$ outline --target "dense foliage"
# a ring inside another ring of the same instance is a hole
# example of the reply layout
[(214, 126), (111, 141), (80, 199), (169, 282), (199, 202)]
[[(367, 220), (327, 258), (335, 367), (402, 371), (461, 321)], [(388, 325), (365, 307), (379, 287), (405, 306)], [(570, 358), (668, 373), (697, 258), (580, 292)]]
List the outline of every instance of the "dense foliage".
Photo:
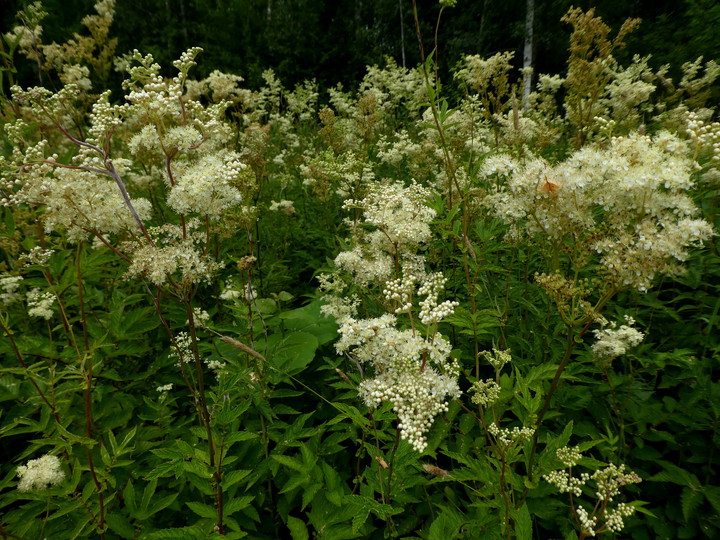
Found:
[[(562, 18), (569, 37), (569, 55), (560, 73), (536, 76), (534, 91), (525, 97), (513, 53), (465, 54), (451, 75), (461, 97), (448, 102), (434, 42), (417, 12), (408, 5), (408, 33), (421, 39), (419, 68), (405, 69), (390, 58), (369, 68), (352, 91), (307, 80), (288, 89), (273, 70), (263, 71), (261, 87), (251, 90), (237, 74), (202, 69), (203, 51), (192, 46), (168, 66), (144, 51), (121, 55), (113, 31), (115, 0), (99, 0), (75, 34), (58, 42), (43, 39), (50, 22), (40, 3), (30, 5), (4, 39), (0, 232), (0, 536), (4, 538), (397, 538), (584, 538), (601, 534), (639, 538), (715, 538), (720, 530), (720, 486), (717, 481), (720, 270), (716, 233), (720, 172), (720, 123), (713, 121), (712, 92), (720, 67), (708, 58), (662, 67), (626, 52), (639, 21), (628, 18), (614, 33), (593, 10), (569, 9)], [(13, 87), (23, 58), (36, 68), (39, 86)], [(445, 20), (456, 2), (443, 0), (433, 9)], [(119, 76), (122, 96), (107, 90)]]

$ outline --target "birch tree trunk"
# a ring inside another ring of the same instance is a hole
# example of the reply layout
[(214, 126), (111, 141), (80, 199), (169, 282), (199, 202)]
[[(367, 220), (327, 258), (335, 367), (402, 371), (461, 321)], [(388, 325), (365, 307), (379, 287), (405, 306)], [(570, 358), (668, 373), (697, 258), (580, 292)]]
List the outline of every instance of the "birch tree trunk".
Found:
[(406, 68), (405, 44), (404, 35), (404, 26), (403, 9), (402, 0), (399, 0), (400, 24), (401, 53), (402, 63), (402, 68)]
[(533, 51), (534, 39), (534, 28), (535, 0), (526, 0), (525, 36), (523, 55), (523, 68), (525, 69), (523, 85), (523, 108), (527, 107), (527, 99), (532, 89), (532, 73), (526, 68), (532, 68), (534, 63)]

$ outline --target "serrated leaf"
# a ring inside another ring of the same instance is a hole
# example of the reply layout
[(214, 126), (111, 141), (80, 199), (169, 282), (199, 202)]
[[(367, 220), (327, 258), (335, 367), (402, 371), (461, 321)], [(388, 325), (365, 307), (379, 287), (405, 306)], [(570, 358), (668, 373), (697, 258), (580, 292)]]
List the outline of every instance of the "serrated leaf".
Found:
[(240, 431), (228, 435), (225, 439), (225, 446), (228, 447), (233, 444), (241, 441), (252, 440), (258, 438), (258, 434), (246, 431)]
[(125, 506), (132, 517), (134, 515), (136, 508), (135, 492), (133, 484), (131, 480), (128, 480), (127, 484), (123, 490), (123, 499)]
[(148, 516), (153, 515), (163, 510), (172, 504), (175, 500), (178, 497), (179, 493), (172, 493), (160, 499), (153, 502), (147, 512)]
[(689, 522), (695, 511), (703, 501), (705, 497), (701, 491), (696, 491), (689, 487), (684, 487), (680, 495), (682, 512), (685, 520)]
[(289, 456), (274, 454), (270, 457), (284, 466), (299, 472), (302, 472), (306, 470), (305, 465), (300, 461)]
[(114, 513), (108, 513), (105, 517), (106, 522), (110, 529), (124, 539), (135, 539), (135, 529), (128, 521), (125, 517)]
[(715, 510), (720, 514), (720, 487), (714, 486), (704, 486), (703, 490), (706, 497)]
[(292, 516), (288, 515), (287, 521), (287, 525), (293, 540), (308, 540), (309, 534), (305, 523), (301, 520)]
[(155, 493), (156, 488), (157, 484), (157, 480), (153, 479), (148, 483), (144, 489), (140, 507), (143, 511), (147, 511), (151, 499)]
[(189, 527), (176, 528), (170, 529), (166, 529), (159, 531), (155, 531), (141, 536), (140, 540), (207, 540), (207, 535), (204, 529), (198, 526), (191, 526)]
[(451, 538), (457, 538), (463, 522), (463, 517), (450, 508), (445, 508), (437, 517), (433, 522), (428, 532), (428, 540), (445, 540)]
[(223, 490), (226, 490), (236, 484), (247, 476), (252, 471), (248, 470), (234, 470), (227, 473), (223, 474), (222, 483)]
[(254, 500), (255, 496), (243, 496), (239, 497), (235, 497), (230, 500), (224, 504), (223, 509), (225, 514), (229, 516), (247, 507)]
[(186, 502), (185, 504), (195, 513), (202, 518), (215, 519), (218, 517), (217, 509), (213, 507), (206, 504), (195, 502)]
[(532, 540), (532, 520), (526, 502), (517, 510), (517, 514), (515, 520), (515, 533), (517, 540)]

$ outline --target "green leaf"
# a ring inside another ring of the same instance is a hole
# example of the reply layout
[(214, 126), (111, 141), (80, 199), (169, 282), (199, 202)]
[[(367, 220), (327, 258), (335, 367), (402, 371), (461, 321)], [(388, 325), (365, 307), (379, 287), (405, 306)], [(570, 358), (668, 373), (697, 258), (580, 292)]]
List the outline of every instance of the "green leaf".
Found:
[(158, 500), (154, 500), (147, 512), (147, 517), (143, 518), (144, 519), (159, 512), (163, 510), (172, 504), (179, 494), (180, 493), (172, 493)]
[(684, 487), (680, 496), (683, 516), (686, 521), (690, 521), (690, 519), (696, 517), (694, 513), (703, 501), (705, 497), (701, 491), (696, 491), (689, 487)]
[(287, 525), (293, 540), (308, 540), (309, 534), (305, 523), (301, 520), (292, 516), (288, 515), (287, 521)]
[(207, 540), (207, 533), (201, 526), (191, 526), (189, 527), (166, 529), (145, 534), (140, 537), (140, 540)]
[(706, 497), (717, 513), (718, 512), (720, 515), (720, 487), (716, 486), (705, 486), (703, 490)]
[(135, 492), (134, 487), (131, 480), (128, 480), (127, 484), (123, 491), (123, 499), (125, 506), (132, 517), (135, 514), (136, 508)]
[(289, 456), (284, 455), (272, 454), (271, 458), (283, 465), (298, 472), (302, 472), (306, 470), (305, 465), (300, 461)]
[(125, 517), (115, 513), (110, 513), (105, 516), (106, 522), (111, 530), (117, 534), (122, 538), (127, 539), (135, 539), (135, 529)]
[(518, 540), (532, 540), (532, 520), (526, 503), (524, 503), (521, 508), (517, 510), (517, 514), (515, 520), (515, 535)]
[(249, 506), (250, 503), (254, 500), (255, 496), (242, 496), (240, 497), (235, 497), (231, 499), (226, 503), (225, 503), (223, 508), (224, 514), (230, 516), (239, 511)]
[(464, 520), (461, 515), (450, 508), (446, 507), (437, 517), (433, 522), (428, 532), (428, 540), (443, 540), (459, 537), (460, 528)]
[(186, 502), (187, 506), (200, 517), (212, 519), (217, 519), (218, 515), (216, 508), (202, 503), (194, 502)]
[(321, 313), (322, 302), (315, 301), (301, 308), (281, 313), (278, 316), (285, 321), (285, 326), (288, 330), (299, 331), (311, 334), (317, 338), (320, 345), (335, 340), (338, 336), (337, 331), (338, 327), (333, 319)]
[(147, 485), (144, 489), (140, 507), (143, 511), (147, 511), (151, 500), (155, 492), (157, 484), (157, 480), (153, 479)]
[(319, 344), (318, 340), (314, 335), (303, 332), (293, 332), (283, 339), (274, 347), (269, 355), (270, 361), (279, 372), (288, 375), (293, 375), (298, 373), (304, 369), (314, 358), (316, 350)]
[(233, 486), (243, 479), (252, 471), (248, 470), (239, 470), (233, 470), (229, 472), (224, 474), (222, 480), (222, 484), (223, 490), (226, 490)]

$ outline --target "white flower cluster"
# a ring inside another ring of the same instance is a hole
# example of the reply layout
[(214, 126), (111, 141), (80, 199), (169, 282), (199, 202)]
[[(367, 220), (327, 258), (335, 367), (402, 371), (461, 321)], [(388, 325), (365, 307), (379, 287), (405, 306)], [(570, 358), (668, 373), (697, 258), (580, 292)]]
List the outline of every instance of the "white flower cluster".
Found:
[(205, 237), (198, 229), (200, 225), (197, 221), (189, 220), (183, 233), (181, 226), (169, 225), (149, 229), (149, 233), (155, 240), (155, 246), (144, 243), (132, 246), (134, 257), (126, 273), (129, 278), (145, 277), (157, 286), (163, 286), (174, 274), (179, 273), (181, 283), (187, 285), (211, 281), (216, 271), (222, 267), (222, 263), (216, 261), (202, 251), (201, 247)]
[(398, 66), (394, 59), (390, 57), (385, 58), (386, 65), (382, 68), (375, 66), (369, 66), (363, 80), (359, 86), (360, 93), (371, 91), (377, 96), (380, 108), (384, 112), (388, 113), (397, 110), (400, 106), (404, 106), (411, 113), (418, 110), (421, 103), (425, 101), (425, 86), (422, 74), (419, 69), (408, 69)]
[(617, 328), (616, 322), (611, 323), (609, 328), (598, 329), (593, 331), (598, 340), (592, 346), (592, 350), (596, 358), (604, 363), (609, 363), (614, 359), (625, 354), (631, 348), (641, 343), (644, 338), (644, 334), (633, 328), (635, 322), (632, 317), (625, 316), (626, 323)]
[(304, 179), (302, 184), (310, 186), (323, 198), (327, 198), (333, 192), (344, 199), (356, 192), (363, 182), (371, 182), (374, 178), (374, 174), (368, 164), (358, 158), (354, 152), (346, 152), (336, 156), (331, 149), (309, 156), (300, 167), (300, 171)]
[(289, 216), (294, 215), (296, 212), (293, 201), (283, 199), (279, 201), (271, 201), (271, 204), (269, 208), (270, 211), (279, 211)]
[(577, 516), (582, 532), (586, 535), (594, 537), (596, 534), (596, 526), (598, 521), (598, 517), (593, 515), (589, 515), (586, 509), (582, 506), (578, 506), (576, 512), (577, 512)]
[[(423, 451), (427, 444), (425, 435), (435, 416), (448, 409), (448, 400), (458, 398), (461, 392), (458, 385), (459, 365), (450, 355), (450, 343), (436, 330), (437, 322), (452, 313), (457, 303), (450, 301), (439, 302), (439, 296), (444, 288), (445, 278), (440, 273), (428, 273), (425, 269), (425, 259), (415, 252), (430, 236), (429, 223), (436, 213), (423, 203), (430, 193), (415, 183), (405, 189), (400, 185), (372, 186), (366, 198), (358, 201), (348, 200), (345, 207), (362, 210), (362, 224), (372, 228), (356, 226), (354, 240), (356, 244), (351, 250), (340, 253), (334, 261), (339, 271), (332, 275), (320, 275), (321, 290), (325, 291), (323, 312), (334, 316), (340, 325), (336, 351), (351, 357), (362, 371), (365, 365), (372, 369), (374, 376), (366, 376), (358, 389), (368, 407), (375, 408), (385, 401), (390, 402), (399, 420), (400, 435), (418, 451)], [(340, 271), (346, 272), (354, 282), (362, 286), (381, 288), (385, 301), (381, 306), (389, 312), (378, 317), (366, 319), (356, 318), (359, 296), (345, 294), (347, 285)], [(412, 313), (417, 310), (412, 297), (421, 296), (419, 320), (428, 328), (424, 336), (417, 327)], [(398, 316), (407, 313), (411, 328), (398, 328)]]
[(6, 307), (21, 300), (23, 296), (18, 293), (20, 284), (23, 280), (23, 276), (16, 276), (6, 273), (2, 273), (0, 276), (0, 306)]
[(55, 300), (55, 295), (49, 291), (43, 292), (39, 288), (35, 288), (28, 292), (27, 296), (28, 314), (31, 316), (43, 318), (47, 320), (51, 319), (53, 315), (53, 311), (51, 308)]
[(631, 516), (636, 511), (633, 507), (622, 502), (613, 509), (606, 512), (605, 519), (607, 529), (612, 532), (620, 532), (624, 527), (624, 523), (623, 518)]
[[(51, 164), (58, 161), (58, 155), (50, 155), (46, 163), (45, 150), (46, 142), (42, 141), (31, 147), (27, 147), (19, 140), (12, 139), (16, 145), (14, 159), (27, 165), (19, 165), (20, 172), (12, 186), (5, 190), (4, 205), (38, 205), (44, 208), (43, 224), (47, 233), (64, 228), (70, 241), (86, 240), (90, 233), (115, 234), (125, 231), (137, 231), (137, 225), (113, 179), (101, 173), (102, 165), (98, 167), (97, 158), (83, 151), (75, 157), (76, 168), (56, 167)], [(151, 212), (150, 201), (140, 198), (130, 200), (140, 218), (147, 219)], [(97, 170), (82, 170), (81, 167), (91, 167)], [(25, 148), (24, 152), (20, 152), (19, 148)]]
[(714, 233), (710, 224), (704, 220), (695, 218), (698, 208), (686, 193), (693, 185), (691, 174), (695, 169), (691, 160), (670, 150), (667, 133), (653, 138), (636, 134), (623, 138), (612, 138), (608, 148), (586, 146), (558, 165), (553, 166), (541, 159), (532, 160), (521, 166), (505, 168), (516, 171), (510, 175), (506, 185), (501, 186), (484, 200), (485, 206), (506, 222), (523, 227), (526, 234), (532, 237), (539, 236), (553, 242), (573, 238), (577, 249), (588, 247), (596, 252), (608, 281), (618, 288), (648, 289), (657, 274), (677, 275), (684, 270), (682, 263), (687, 259), (689, 248), (708, 240)]
[(37, 459), (29, 460), (26, 465), (17, 466), (17, 474), (20, 479), (17, 487), (19, 491), (24, 492), (32, 490), (43, 490), (60, 483), (65, 479), (65, 474), (61, 468), (61, 463), (58, 457), (49, 453)]
[(166, 201), (178, 214), (185, 214), (194, 213), (208, 216), (212, 219), (218, 219), (227, 209), (240, 204), (243, 198), (241, 193), (233, 184), (247, 166), (239, 161), (239, 156), (233, 152), (217, 152), (201, 156), (196, 162), (182, 163), (176, 167), (175, 180)]
[(393, 409), (397, 415), (401, 438), (407, 441), (417, 452), (422, 452), (427, 445), (426, 432), (431, 426), (435, 416), (448, 410), (447, 400), (459, 398), (461, 392), (457, 384), (457, 374), (451, 375), (442, 374), (430, 367), (420, 370), (418, 363), (412, 359), (400, 360), (395, 365), (404, 365), (402, 370), (395, 369), (381, 374), (374, 378), (364, 380), (357, 389), (368, 407), (377, 408), (384, 400), (393, 404)]
[[(621, 487), (642, 481), (637, 474), (625, 471), (625, 466), (611, 464), (607, 467), (595, 471), (592, 475), (588, 473), (583, 473), (578, 477), (573, 477), (570, 471), (561, 470), (553, 471), (543, 476), (544, 480), (553, 485), (562, 493), (569, 493), (577, 497), (582, 495), (582, 488), (591, 480), (596, 484), (595, 496), (598, 501), (590, 515), (580, 504), (575, 507), (577, 518), (583, 532), (589, 536), (594, 536), (598, 533), (608, 530), (612, 532), (620, 532), (624, 525), (623, 518), (628, 517), (634, 513), (634, 507), (621, 502), (612, 508), (609, 504), (620, 492)], [(570, 468), (578, 463), (582, 456), (578, 447), (571, 448), (565, 447), (557, 450), (557, 455), (566, 467)], [(602, 526), (598, 526), (601, 521), (605, 522)]]
[(194, 358), (192, 350), (192, 342), (189, 332), (182, 331), (175, 334), (175, 343), (177, 347), (172, 347), (169, 357), (177, 359), (176, 366), (180, 366), (181, 364), (192, 363)]
[(51, 249), (44, 249), (40, 246), (35, 246), (29, 251), (20, 255), (20, 260), (25, 266), (32, 265), (44, 266), (48, 263), (49, 259), (55, 251)]
[(530, 439), (533, 435), (536, 428), (526, 427), (521, 428), (516, 426), (512, 428), (500, 428), (497, 423), (493, 422), (488, 426), (488, 430), (491, 435), (493, 435), (498, 442), (506, 448), (515, 443), (521, 443)]
[(648, 65), (649, 57), (642, 57), (635, 55), (631, 64), (624, 68), (615, 63), (611, 64), (608, 71), (612, 78), (610, 82), (605, 88), (605, 97), (599, 101), (612, 111), (612, 118), (616, 121), (632, 125), (638, 122), (641, 105), (647, 103), (656, 86), (650, 82), (654, 77), (652, 70)]
[(388, 252), (399, 251), (412, 251), (430, 238), (431, 234), (429, 225), (436, 213), (433, 209), (427, 206), (426, 202), (431, 195), (430, 191), (417, 183), (413, 183), (407, 188), (399, 184), (376, 185), (372, 187), (369, 194), (361, 201), (350, 200), (345, 201), (344, 208), (362, 208), (365, 222), (375, 226), (390, 244), (386, 249)]
[(603, 500), (612, 501), (615, 496), (619, 494), (621, 487), (630, 484), (642, 482), (640, 478), (636, 473), (630, 472), (625, 472), (625, 465), (618, 466), (611, 464), (607, 467), (597, 471), (592, 475), (592, 479), (596, 482), (597, 486), (596, 497)]

